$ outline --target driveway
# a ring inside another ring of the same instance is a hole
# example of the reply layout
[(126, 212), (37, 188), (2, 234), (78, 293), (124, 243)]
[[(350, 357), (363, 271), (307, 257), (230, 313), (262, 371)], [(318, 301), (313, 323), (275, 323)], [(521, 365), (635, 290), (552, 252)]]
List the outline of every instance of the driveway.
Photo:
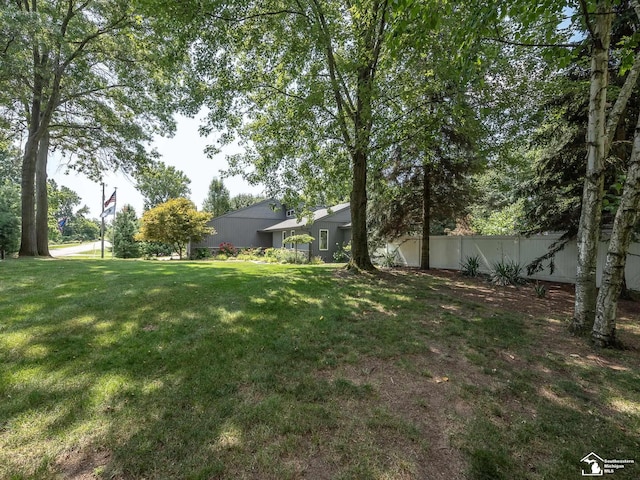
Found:
[[(80, 253), (93, 251), (99, 253), (101, 248), (101, 244), (100, 240), (95, 242), (83, 243), (83, 244), (76, 246), (62, 248), (56, 249), (51, 249), (50, 252), (53, 257), (59, 257), (68, 256)], [(105, 248), (105, 256), (109, 255), (111, 257), (111, 252), (107, 252), (107, 248), (111, 246), (110, 242), (106, 241), (104, 242)]]

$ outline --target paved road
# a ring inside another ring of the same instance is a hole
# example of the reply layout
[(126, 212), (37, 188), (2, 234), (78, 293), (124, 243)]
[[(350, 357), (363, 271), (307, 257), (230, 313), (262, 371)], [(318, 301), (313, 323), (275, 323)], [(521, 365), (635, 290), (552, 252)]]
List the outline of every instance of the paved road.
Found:
[[(60, 257), (72, 255), (85, 252), (89, 252), (94, 251), (99, 254), (101, 247), (100, 241), (94, 242), (86, 243), (76, 246), (62, 248), (56, 249), (51, 249), (50, 252), (53, 257)], [(109, 242), (105, 240), (105, 250), (112, 245)], [(108, 255), (110, 258), (111, 253), (105, 251), (105, 257)]]

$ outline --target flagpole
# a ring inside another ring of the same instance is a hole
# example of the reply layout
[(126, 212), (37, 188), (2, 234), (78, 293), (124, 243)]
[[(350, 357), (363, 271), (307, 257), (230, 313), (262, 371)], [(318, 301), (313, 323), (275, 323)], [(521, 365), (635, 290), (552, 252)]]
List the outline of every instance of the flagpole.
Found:
[(112, 254), (112, 258), (114, 258), (114, 244), (116, 231), (116, 227), (117, 223), (116, 224), (117, 216), (117, 187), (115, 187), (113, 195), (114, 195), (114, 218), (112, 232), (111, 248)]
[[(105, 220), (104, 216), (101, 215), (101, 257), (103, 260), (104, 256), (104, 242), (105, 224)], [(102, 185), (102, 196), (101, 211), (104, 212), (105, 194), (105, 186), (103, 182)]]

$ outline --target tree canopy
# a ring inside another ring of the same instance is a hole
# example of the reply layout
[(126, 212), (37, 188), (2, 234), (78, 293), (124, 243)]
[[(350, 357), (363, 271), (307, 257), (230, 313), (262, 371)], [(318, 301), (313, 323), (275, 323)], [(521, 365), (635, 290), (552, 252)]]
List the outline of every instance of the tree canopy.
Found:
[(203, 210), (210, 213), (215, 217), (223, 215), (231, 210), (230, 195), (229, 190), (224, 185), (223, 180), (214, 177), (209, 186), (208, 194), (203, 203)]
[(162, 162), (157, 162), (139, 171), (136, 175), (136, 187), (143, 197), (144, 203), (144, 209), (148, 210), (168, 201), (169, 200), (188, 196), (191, 192), (189, 186), (191, 182), (189, 178), (181, 171), (172, 166), (168, 166)]
[(172, 245), (178, 253), (181, 259), (185, 248), (189, 241), (199, 242), (205, 235), (215, 233), (214, 229), (208, 226), (207, 222), (211, 219), (211, 214), (206, 212), (198, 212), (192, 202), (185, 198), (176, 198), (160, 204), (144, 212), (142, 217), (140, 230), (135, 238), (142, 241), (159, 242)]

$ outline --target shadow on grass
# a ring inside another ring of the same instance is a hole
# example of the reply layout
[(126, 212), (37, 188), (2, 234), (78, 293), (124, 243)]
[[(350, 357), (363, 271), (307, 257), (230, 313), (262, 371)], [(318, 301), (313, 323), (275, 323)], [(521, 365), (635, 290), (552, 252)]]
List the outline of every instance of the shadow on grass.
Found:
[[(589, 367), (577, 367), (567, 358), (539, 358), (532, 345), (532, 331), (523, 317), (457, 299), (439, 289), (443, 281), (427, 277), (364, 276), (336, 275), (334, 268), (272, 265), (59, 260), (61, 261), (4, 264), (0, 294), (0, 354), (4, 360), (0, 370), (0, 429), (3, 434), (0, 474), (20, 478), (48, 478), (65, 468), (60, 459), (61, 451), (107, 450), (104, 465), (86, 465), (90, 472), (110, 478), (205, 478), (249, 476), (264, 478), (372, 478), (384, 475), (419, 478), (430, 459), (419, 445), (420, 430), (403, 420), (380, 421), (379, 392), (369, 384), (322, 377), (317, 373), (374, 357), (390, 362), (427, 356), (435, 343), (469, 363), (473, 381), (460, 385), (460, 396), (473, 405), (473, 414), (458, 442), (468, 456), (470, 478), (564, 478), (578, 470), (580, 458), (591, 450), (619, 458), (638, 448), (638, 371), (618, 372), (616, 379)], [(590, 403), (600, 405), (618, 396), (629, 411), (590, 412)], [(501, 352), (514, 352), (522, 362), (512, 369)], [(553, 378), (553, 372), (563, 368), (576, 377)], [(588, 383), (602, 387), (597, 395), (582, 386)], [(619, 428), (625, 414), (631, 419), (626, 432)]]

